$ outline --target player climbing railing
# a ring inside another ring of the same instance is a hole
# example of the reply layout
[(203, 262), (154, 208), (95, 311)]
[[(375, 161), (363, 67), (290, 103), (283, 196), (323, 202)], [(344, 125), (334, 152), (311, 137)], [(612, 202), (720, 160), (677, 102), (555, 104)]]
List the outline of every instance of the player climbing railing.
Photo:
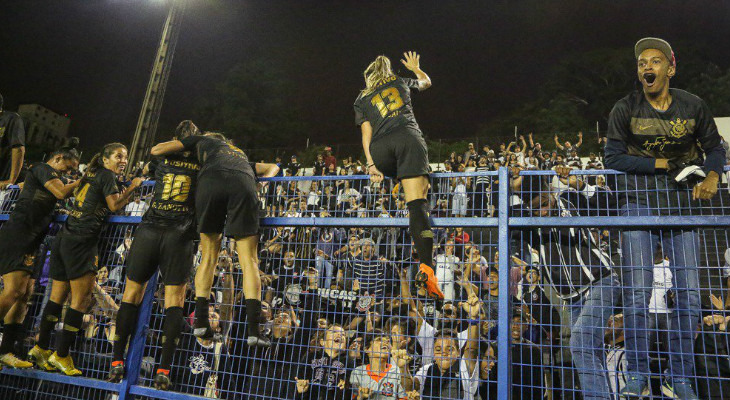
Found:
[[(388, 386), (352, 376), (379, 355), (367, 347), (373, 334), (383, 329), (391, 339), (384, 360), (408, 372), (421, 386), (423, 398), (542, 398), (547, 391), (556, 399), (606, 395), (615, 399), (625, 378), (631, 353), (648, 334), (650, 345), (637, 353), (649, 360), (649, 387), (658, 397), (665, 377), (689, 376), (702, 398), (730, 399), (727, 350), (730, 297), (730, 255), (726, 255), (730, 222), (730, 195), (724, 186), (712, 200), (695, 202), (685, 198), (692, 186), (645, 186), (655, 178), (632, 178), (608, 170), (575, 171), (561, 178), (552, 171), (523, 171), (514, 177), (504, 167), (495, 173), (433, 174), (431, 200), (437, 271), (447, 298), (443, 308), (419, 296), (417, 289), (408, 284), (414, 257), (407, 232), (408, 219), (399, 189), (390, 182), (373, 187), (364, 176), (302, 177), (270, 178), (261, 184), (262, 214), (261, 264), (267, 332), (276, 344), (269, 352), (245, 347), (245, 324), (240, 289), (242, 280), (235, 256), (228, 248), (221, 255), (214, 288), (215, 304), (212, 323), (225, 339), (221, 342), (200, 342), (185, 332), (174, 361), (172, 391), (163, 392), (150, 388), (164, 312), (155, 280), (148, 286), (137, 329), (128, 349), (128, 376), (118, 385), (103, 381), (109, 365), (115, 310), (123, 290), (124, 259), (139, 216), (112, 216), (103, 234), (99, 265), (107, 268), (108, 277), (100, 276), (93, 307), (72, 353), (84, 377), (72, 377), (33, 370), (1, 370), (0, 377), (1, 398), (78, 399), (135, 398), (190, 399), (200, 396), (211, 398), (305, 398), (330, 391), (329, 396), (357, 395), (358, 387), (377, 388), (372, 394), (399, 395), (398, 379)], [(691, 346), (681, 346), (684, 338), (672, 336), (679, 314), (688, 313), (692, 296), (700, 296), (699, 331)], [(622, 293), (650, 293), (649, 326), (636, 326), (635, 312), (619, 301)], [(627, 284), (627, 251), (649, 261), (650, 280), (623, 287), (607, 283)], [(42, 271), (26, 323), (32, 333), (48, 283)], [(676, 289), (690, 258), (697, 261), (697, 293)], [(428, 371), (454, 364), (461, 371), (432, 385), (437, 376)], [(641, 193), (647, 205), (641, 213), (633, 213), (624, 199)], [(462, 304), (474, 293), (482, 300), (479, 315), (472, 317)], [(469, 328), (473, 324), (479, 325), (476, 351), (467, 355)], [(689, 245), (676, 238), (688, 232), (696, 234), (696, 258), (688, 254)], [(17, 195), (10, 189), (2, 199), (2, 213), (8, 214)], [(692, 370), (673, 360), (682, 354), (695, 361)], [(591, 293), (600, 291), (610, 302), (594, 305)], [(295, 378), (308, 381), (308, 391), (298, 395)], [(321, 347), (336, 348), (339, 357), (322, 356)], [(340, 370), (322, 369), (324, 362), (341, 362)], [(641, 232), (657, 247), (641, 248)], [(591, 364), (590, 354), (600, 354), (599, 364)], [(21, 345), (24, 354), (33, 341), (32, 337)], [(600, 346), (589, 341), (600, 331)], [(38, 257), (41, 272), (48, 257)]]

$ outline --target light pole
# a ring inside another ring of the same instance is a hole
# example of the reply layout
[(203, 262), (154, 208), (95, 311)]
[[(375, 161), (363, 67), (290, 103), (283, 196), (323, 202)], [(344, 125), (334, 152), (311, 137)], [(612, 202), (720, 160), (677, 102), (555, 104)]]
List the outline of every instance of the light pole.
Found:
[(147, 160), (150, 149), (154, 143), (159, 116), (162, 106), (167, 83), (169, 76), (183, 16), (186, 6), (187, 0), (172, 0), (170, 8), (164, 25), (141, 110), (138, 120), (133, 139), (127, 166), (127, 173), (134, 171), (139, 162)]

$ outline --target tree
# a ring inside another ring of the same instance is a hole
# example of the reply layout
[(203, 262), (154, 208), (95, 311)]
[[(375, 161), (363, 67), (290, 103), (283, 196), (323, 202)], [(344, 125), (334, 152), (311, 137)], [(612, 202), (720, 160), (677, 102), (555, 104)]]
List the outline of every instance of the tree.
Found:
[(216, 89), (214, 95), (196, 112), (200, 126), (221, 131), (239, 146), (247, 150), (254, 159), (272, 158), (276, 148), (294, 146), (305, 136), (301, 134), (307, 129), (294, 105), (293, 91), (287, 77), (274, 61), (262, 57), (233, 67), (228, 73), (224, 80)]

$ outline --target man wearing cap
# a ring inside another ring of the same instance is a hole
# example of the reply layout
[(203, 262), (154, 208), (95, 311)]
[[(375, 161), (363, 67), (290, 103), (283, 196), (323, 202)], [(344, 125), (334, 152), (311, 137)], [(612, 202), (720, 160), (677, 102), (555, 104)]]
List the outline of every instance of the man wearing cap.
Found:
[[(605, 148), (605, 167), (628, 173), (618, 178), (617, 189), (624, 195), (620, 202), (622, 215), (637, 216), (687, 214), (703, 200), (708, 200), (716, 194), (724, 161), (720, 138), (708, 106), (699, 98), (685, 91), (669, 87), (670, 80), (676, 73), (675, 57), (669, 44), (660, 38), (643, 38), (636, 43), (637, 73), (643, 90), (634, 92), (617, 102), (609, 116), (607, 140)], [(620, 395), (627, 397), (647, 395), (649, 368), (647, 320), (653, 280), (653, 254), (657, 243), (661, 240), (664, 252), (670, 259), (676, 281), (675, 293), (676, 311), (672, 316), (670, 339), (671, 354), (669, 374), (661, 390), (672, 398), (697, 399), (689, 379), (695, 375), (693, 340), (700, 313), (699, 282), (698, 278), (699, 246), (698, 234), (691, 230), (673, 230), (669, 232), (653, 231), (622, 231), (622, 246), (626, 338), (627, 382)], [(690, 165), (702, 165), (706, 177), (677, 182), (675, 178), (680, 171)]]

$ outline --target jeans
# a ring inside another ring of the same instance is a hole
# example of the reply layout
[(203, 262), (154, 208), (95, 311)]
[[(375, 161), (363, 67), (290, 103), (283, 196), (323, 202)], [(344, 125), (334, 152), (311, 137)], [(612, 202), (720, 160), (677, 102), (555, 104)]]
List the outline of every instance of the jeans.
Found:
[[(700, 315), (700, 303), (698, 270), (699, 256), (699, 238), (697, 232), (684, 230), (660, 231), (624, 231), (621, 235), (621, 245), (623, 261), (624, 304), (625, 308), (624, 314), (627, 367), (628, 374), (648, 376), (649, 372), (649, 361), (648, 306), (653, 286), (653, 276), (654, 254), (657, 244), (661, 243), (664, 256), (668, 256), (673, 275), (673, 282), (675, 297), (675, 311), (671, 314), (670, 325), (673, 329), (669, 332), (670, 366), (671, 378), (692, 378), (694, 374), (694, 335)], [(633, 216), (645, 216), (652, 215), (652, 210), (632, 204), (628, 204), (622, 207), (622, 215)]]
[(320, 281), (319, 283), (319, 287), (329, 289), (332, 283), (335, 271), (334, 270), (334, 266), (322, 256), (315, 256), (315, 265), (318, 272)]
[(584, 399), (604, 399), (611, 400), (611, 391), (609, 387), (605, 362), (604, 345), (604, 335), (608, 319), (613, 315), (614, 309), (620, 298), (621, 292), (621, 286), (617, 275), (612, 273), (593, 284), (582, 300), (575, 302), (569, 306), (572, 326), (571, 330), (570, 347), (573, 362), (578, 372)]

